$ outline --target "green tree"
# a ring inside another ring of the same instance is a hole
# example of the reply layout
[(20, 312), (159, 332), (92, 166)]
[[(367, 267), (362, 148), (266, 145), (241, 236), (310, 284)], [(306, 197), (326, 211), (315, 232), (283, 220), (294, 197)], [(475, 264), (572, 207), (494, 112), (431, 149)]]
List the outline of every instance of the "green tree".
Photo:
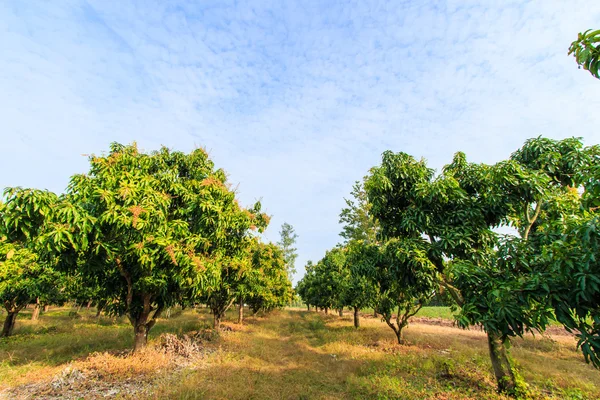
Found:
[[(508, 221), (514, 206), (513, 197), (526, 195), (532, 190), (529, 186), (532, 177), (522, 172), (515, 163), (502, 164), (497, 167), (467, 163), (463, 154), (458, 153), (452, 164), (444, 168), (444, 173), (436, 177), (423, 160), (418, 161), (404, 153), (385, 152), (381, 167), (373, 169), (367, 188), (374, 216), (380, 221), (384, 237), (413, 241), (415, 248), (435, 266), (437, 280), (461, 306), (462, 317), (458, 320), (464, 326), (481, 322), (487, 332), (490, 345), (490, 355), (501, 391), (512, 391), (516, 383), (506, 352), (509, 336), (522, 333), (510, 330), (510, 319), (487, 306), (494, 305), (486, 299), (494, 296), (494, 292), (470, 290), (469, 281), (474, 275), (492, 277), (494, 254), (499, 240), (494, 228)], [(428, 265), (424, 258), (416, 258), (421, 260), (422, 265)], [(500, 284), (503, 279), (496, 279), (495, 283)]]
[(298, 236), (295, 232), (293, 226), (287, 223), (283, 223), (281, 228), (280, 235), (280, 240), (277, 244), (282, 248), (283, 252), (289, 279), (292, 280), (294, 274), (296, 273), (295, 264), (298, 255), (297, 252), (297, 248), (294, 247), (296, 243)]
[(6, 203), (0, 202), (0, 300), (7, 312), (1, 336), (10, 336), (13, 331), (18, 313), (26, 306), (34, 301), (45, 303), (58, 303), (63, 299), (65, 289), (64, 284), (64, 277), (56, 270), (53, 261), (40, 256), (41, 250), (39, 240), (45, 229), (54, 207), (58, 206), (59, 200), (57, 196), (51, 192), (31, 189), (9, 188), (4, 191)]
[(306, 304), (309, 311), (311, 306), (316, 306), (317, 302), (316, 288), (314, 282), (316, 278), (314, 270), (315, 266), (313, 262), (309, 260), (305, 267), (305, 273), (301, 280), (296, 285), (295, 291), (305, 304)]
[(366, 253), (363, 250), (363, 246), (369, 246), (369, 242), (359, 241), (352, 241), (348, 243), (348, 254), (346, 258), (346, 266), (349, 271), (349, 278), (345, 281), (343, 305), (353, 308), (353, 320), (355, 329), (360, 327), (360, 318), (359, 311), (364, 308), (369, 307), (375, 307), (377, 304), (377, 288), (372, 280), (363, 274), (361, 268), (363, 265), (363, 261), (361, 257)]
[(377, 312), (394, 332), (399, 344), (404, 344), (403, 330), (408, 324), (410, 317), (414, 316), (433, 295), (436, 281), (436, 269), (427, 256), (424, 240), (419, 238), (393, 238), (387, 241), (382, 245), (362, 243), (354, 246), (351, 256), (353, 274), (359, 277), (364, 277), (368, 279), (367, 287), (374, 290), (371, 301), (375, 303)]
[(221, 276), (221, 262), (236, 254), (237, 250), (247, 239), (251, 227), (261, 225), (263, 217), (238, 206), (234, 193), (227, 185), (224, 171), (216, 169), (204, 150), (198, 148), (189, 154), (171, 151), (165, 148), (149, 153), (139, 152), (135, 144), (127, 146), (113, 143), (107, 156), (90, 156), (90, 170), (88, 174), (73, 176), (67, 192), (71, 205), (62, 208), (57, 223), (47, 236), (47, 243), (61, 251), (61, 259), (67, 266), (78, 269), (85, 279), (100, 282), (108, 314), (127, 316), (134, 329), (134, 352), (146, 346), (148, 333), (166, 307), (192, 299), (217, 287)]
[(246, 298), (251, 310), (255, 313), (259, 311), (268, 312), (274, 309), (283, 307), (290, 303), (293, 297), (293, 292), (291, 282), (289, 281), (285, 262), (283, 252), (279, 246), (271, 243), (266, 244), (258, 242), (256, 247), (253, 252), (252, 257), (253, 272)]
[(573, 54), (578, 65), (591, 73), (596, 78), (600, 79), (599, 69), (600, 63), (600, 30), (589, 30), (578, 34), (578, 39), (571, 43), (568, 54)]
[(344, 199), (347, 205), (341, 210), (339, 223), (344, 225), (340, 234), (345, 240), (346, 244), (350, 241), (360, 241), (375, 242), (379, 230), (377, 222), (370, 213), (371, 205), (368, 201), (366, 192), (364, 189), (364, 185), (361, 181), (356, 181), (351, 192), (352, 199)]
[[(427, 239), (427, 256), (436, 267), (441, 278), (439, 282), (461, 307), (457, 322), (464, 327), (480, 323), (487, 332), (491, 360), (500, 390), (513, 394), (517, 392), (516, 379), (507, 351), (511, 338), (532, 330), (543, 331), (554, 310), (560, 320), (558, 308), (572, 310), (578, 305), (558, 296), (552, 280), (567, 277), (560, 269), (552, 268), (547, 260), (550, 250), (538, 244), (542, 235), (544, 220), (559, 223), (574, 211), (569, 198), (577, 197), (577, 176), (580, 169), (587, 169), (586, 152), (578, 139), (553, 140), (538, 138), (529, 141), (508, 160), (492, 165), (468, 163), (464, 154), (459, 153), (437, 178), (423, 161), (418, 161), (405, 154), (385, 153), (382, 166), (374, 171), (369, 193), (375, 216), (380, 220), (384, 234), (399, 237), (410, 235)], [(514, 226), (519, 233), (518, 237), (505, 237), (494, 230), (500, 226)], [(564, 293), (573, 293), (573, 286), (563, 285)]]
[(600, 323), (598, 317), (600, 306), (600, 267), (596, 260), (598, 252), (598, 205), (600, 201), (598, 184), (600, 176), (600, 146), (584, 147), (580, 139), (574, 138), (557, 141), (549, 139), (539, 138), (530, 140), (512, 157), (526, 168), (547, 176), (554, 189), (536, 203), (535, 209), (531, 206), (520, 215), (519, 221), (530, 221), (531, 229), (521, 229), (521, 237), (527, 241), (529, 254), (528, 264), (534, 265), (541, 282), (535, 293), (540, 299), (545, 299), (557, 318), (567, 329), (576, 333), (579, 340), (578, 344), (586, 360), (600, 368)]

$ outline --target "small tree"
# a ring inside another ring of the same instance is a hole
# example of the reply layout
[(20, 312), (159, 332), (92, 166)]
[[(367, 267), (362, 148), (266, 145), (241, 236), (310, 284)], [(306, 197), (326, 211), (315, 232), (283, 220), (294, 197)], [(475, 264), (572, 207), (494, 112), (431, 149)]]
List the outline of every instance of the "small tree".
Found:
[(289, 279), (291, 282), (293, 276), (296, 272), (295, 266), (295, 262), (298, 255), (295, 246), (298, 236), (295, 232), (293, 226), (287, 223), (284, 223), (281, 228), (280, 235), (281, 239), (278, 245), (282, 248), (283, 252)]
[[(388, 240), (383, 246), (371, 244), (364, 244), (354, 247), (354, 253), (352, 257), (352, 268), (358, 276), (366, 277), (369, 281), (368, 287), (374, 287), (376, 292), (373, 297), (379, 314), (395, 334), (399, 344), (404, 344), (403, 330), (408, 324), (410, 317), (415, 315), (433, 294), (436, 281), (436, 268), (427, 257), (423, 239), (403, 239), (397, 238)], [(392, 317), (395, 311), (396, 317)]]
[(50, 260), (40, 257), (40, 249), (39, 239), (43, 232), (53, 209), (59, 201), (57, 196), (50, 192), (30, 189), (9, 188), (4, 191), (6, 203), (0, 202), (0, 300), (7, 312), (1, 336), (10, 336), (13, 332), (18, 313), (27, 305), (37, 299), (43, 302), (60, 302), (64, 289), (64, 279)]
[(369, 307), (375, 307), (377, 303), (377, 288), (372, 280), (367, 276), (363, 275), (362, 267), (364, 260), (361, 258), (366, 254), (363, 250), (363, 246), (369, 246), (368, 243), (360, 241), (351, 241), (348, 245), (348, 254), (346, 259), (347, 267), (349, 271), (349, 277), (344, 288), (344, 304), (353, 309), (353, 317), (354, 327), (358, 329), (360, 326), (360, 318), (359, 311), (364, 308)]
[(280, 247), (271, 243), (267, 244), (259, 243), (252, 254), (253, 274), (248, 295), (246, 298), (251, 310), (255, 313), (259, 311), (268, 312), (274, 309), (286, 306), (293, 299), (293, 292), (290, 280), (289, 281), (283, 253)]

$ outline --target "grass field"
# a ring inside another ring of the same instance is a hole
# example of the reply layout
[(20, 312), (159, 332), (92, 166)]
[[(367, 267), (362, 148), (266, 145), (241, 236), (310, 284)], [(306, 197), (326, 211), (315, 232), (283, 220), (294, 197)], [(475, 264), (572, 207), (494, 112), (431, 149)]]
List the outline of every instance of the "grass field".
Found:
[[(226, 324), (230, 329), (204, 345), (212, 350), (183, 368), (152, 349), (141, 358), (118, 355), (132, 345), (132, 330), (125, 319), (93, 318), (93, 310), (80, 312), (81, 317), (69, 316), (69, 308), (51, 310), (37, 322), (27, 321), (27, 312), (18, 320), (15, 337), (0, 340), (0, 390), (4, 389), (4, 396), (19, 396), (21, 385), (50, 381), (70, 364), (85, 371), (91, 370), (103, 381), (148, 381), (149, 391), (129, 396), (133, 398), (230, 399), (422, 399), (503, 399), (495, 392), (484, 332), (415, 322), (405, 331), (409, 346), (395, 345), (393, 332), (378, 319), (365, 317), (359, 330), (353, 329), (350, 312), (343, 317), (299, 310), (282, 310), (265, 317), (249, 317), (245, 325)], [(550, 337), (531, 337), (515, 340), (511, 352), (525, 381), (529, 384), (530, 398), (595, 399), (600, 397), (600, 373), (584, 363), (580, 354), (575, 351), (575, 340), (572, 336), (558, 335)], [(160, 320), (151, 333), (151, 342), (157, 342), (157, 337), (166, 332), (179, 334), (208, 327), (211, 318), (206, 309), (175, 311), (172, 318)], [(441, 318), (452, 314), (441, 307), (422, 310), (421, 317)], [(127, 398), (127, 393), (113, 390), (112, 394), (118, 398)], [(91, 393), (82, 397), (93, 398)]]

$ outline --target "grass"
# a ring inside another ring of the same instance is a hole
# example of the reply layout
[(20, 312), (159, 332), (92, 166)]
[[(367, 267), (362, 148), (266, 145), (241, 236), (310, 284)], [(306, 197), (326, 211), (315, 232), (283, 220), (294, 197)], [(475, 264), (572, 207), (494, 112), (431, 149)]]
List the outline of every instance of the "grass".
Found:
[(435, 318), (439, 318), (453, 320), (454, 318), (454, 312), (451, 311), (450, 307), (438, 306), (432, 306), (430, 307), (424, 307), (420, 309), (416, 316), (419, 317)]
[[(410, 346), (395, 345), (393, 332), (382, 322), (365, 314), (359, 330), (353, 329), (351, 313), (347, 313), (342, 317), (298, 310), (282, 310), (265, 317), (250, 317), (242, 327), (230, 323), (233, 331), (223, 333), (214, 345), (216, 350), (191, 367), (161, 375), (149, 397), (156, 399), (168, 398), (187, 399), (362, 399), (504, 399), (496, 391), (487, 351), (485, 334), (476, 330), (467, 331), (447, 326), (413, 323), (407, 328), (406, 337)], [(0, 341), (0, 388), (51, 378), (71, 360), (84, 358), (96, 351), (120, 351), (131, 347), (132, 330), (126, 320), (101, 317), (95, 321), (92, 311), (84, 311), (81, 319), (69, 317), (69, 309), (57, 309), (44, 314), (38, 323), (28, 321), (25, 316), (17, 322), (17, 331), (14, 337)], [(594, 399), (600, 397), (600, 374), (584, 362), (575, 348), (576, 341), (572, 336), (536, 337), (515, 340), (511, 352), (521, 374), (528, 384), (532, 399)], [(209, 324), (210, 316), (206, 309), (185, 311), (167, 320), (160, 320), (151, 333), (151, 341), (164, 332), (178, 333), (201, 329)], [(446, 307), (423, 308), (420, 317), (447, 318), (451, 313)], [(105, 374), (130, 368), (131, 359), (116, 362), (112, 361)], [(233, 310), (229, 319), (234, 320)]]

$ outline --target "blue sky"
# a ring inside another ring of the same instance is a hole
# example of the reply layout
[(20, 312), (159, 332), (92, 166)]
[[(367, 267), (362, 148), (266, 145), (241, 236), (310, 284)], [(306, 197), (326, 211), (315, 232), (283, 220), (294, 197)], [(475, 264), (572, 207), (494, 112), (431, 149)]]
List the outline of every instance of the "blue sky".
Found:
[(494, 162), (506, 157), (528, 138), (541, 135), (557, 138), (583, 136), (587, 144), (600, 143), (600, 83), (567, 56), (567, 48), (579, 31), (600, 27), (600, 4), (593, 1), (289, 1), (125, 1), (91, 0), (37, 1), (7, 0), (0, 2), (0, 115), (2, 122), (0, 156), (0, 186), (33, 186), (63, 192), (70, 175), (88, 170), (85, 154), (105, 152), (110, 142), (138, 142), (141, 148), (152, 151), (162, 144), (184, 152), (205, 145), (217, 166), (228, 171), (244, 205), (260, 199), (273, 218), (266, 238), (277, 241), (280, 224), (291, 223), (299, 235), (298, 277), (308, 259), (316, 260), (339, 241), (338, 216), (353, 183), (379, 162), (383, 150), (404, 151), (427, 160), (438, 169), (460, 150), (476, 162)]

